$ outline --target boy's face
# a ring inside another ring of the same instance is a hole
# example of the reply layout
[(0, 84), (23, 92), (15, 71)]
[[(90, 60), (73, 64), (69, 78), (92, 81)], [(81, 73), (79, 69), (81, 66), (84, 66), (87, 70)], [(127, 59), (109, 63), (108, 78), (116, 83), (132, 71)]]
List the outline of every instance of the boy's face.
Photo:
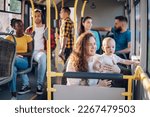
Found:
[(110, 40), (106, 42), (105, 43), (102, 48), (105, 53), (105, 54), (109, 55), (114, 54), (115, 50), (115, 42), (112, 40)]

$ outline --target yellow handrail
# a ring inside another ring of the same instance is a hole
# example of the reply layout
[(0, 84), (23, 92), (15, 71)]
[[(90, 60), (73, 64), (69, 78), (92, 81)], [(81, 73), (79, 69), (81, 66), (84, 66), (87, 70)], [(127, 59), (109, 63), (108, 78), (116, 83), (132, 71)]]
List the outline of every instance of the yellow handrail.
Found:
[(84, 0), (84, 1), (81, 12), (81, 17), (84, 17), (85, 8), (87, 1), (88, 0)]
[(32, 23), (32, 27), (34, 31), (35, 25), (35, 16), (34, 9), (34, 5), (33, 0), (30, 0), (31, 5), (32, 9), (32, 19), (33, 17)]
[(75, 31), (74, 38), (74, 45), (76, 41), (77, 28), (76, 22), (77, 24), (76, 14), (77, 8), (78, 0), (75, 0), (74, 7), (74, 31), (75, 29), (74, 33)]
[(142, 66), (137, 66), (136, 70), (135, 71), (135, 77), (137, 80), (141, 80), (143, 84), (144, 89), (149, 92), (150, 92), (150, 81), (148, 77), (145, 73), (141, 67)]
[(62, 9), (64, 6), (64, 0), (62, 0)]
[(48, 100), (51, 100), (51, 89), (52, 91), (51, 84), (51, 74), (48, 74), (50, 71), (51, 73), (51, 41), (50, 37), (51, 23), (51, 11), (50, 13), (51, 5), (51, 0), (46, 0), (46, 1), (47, 15), (46, 13), (47, 17), (47, 21), (48, 33), (47, 48), (47, 87), (48, 96), (47, 94)]

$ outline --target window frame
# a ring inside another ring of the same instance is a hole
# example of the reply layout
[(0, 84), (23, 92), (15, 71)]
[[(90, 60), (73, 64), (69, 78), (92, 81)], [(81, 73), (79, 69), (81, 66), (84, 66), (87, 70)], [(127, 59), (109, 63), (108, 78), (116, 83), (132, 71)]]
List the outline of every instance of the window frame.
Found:
[(150, 9), (150, 5), (148, 4), (150, 4), (150, 0), (147, 0), (147, 59), (146, 64), (147, 62), (146, 67), (146, 71), (149, 77), (150, 75), (150, 74), (148, 62), (150, 62), (149, 58), (150, 59), (149, 57), (150, 55), (149, 56), (150, 51), (148, 47), (148, 46), (150, 42), (150, 34), (149, 33), (150, 29), (150, 25), (149, 27), (150, 23), (149, 24), (150, 20), (149, 22), (150, 17), (149, 13)]
[[(139, 16), (140, 16), (140, 0), (136, 0), (134, 1), (134, 11), (135, 11), (134, 17), (135, 16), (135, 34), (134, 35), (135, 35), (134, 42), (135, 42), (135, 45), (134, 45), (134, 53), (136, 55), (138, 54), (139, 56), (140, 52), (137, 53), (137, 38), (136, 38), (136, 35), (137, 35), (137, 26), (136, 23), (137, 23), (136, 16), (137, 16), (137, 10), (136, 9), (138, 4), (139, 5)], [(140, 35), (139, 35), (139, 39), (138, 41), (140, 45), (141, 40), (140, 40)], [(138, 46), (138, 50), (140, 50), (139, 46)], [(140, 25), (140, 22), (139, 22), (139, 25)], [(139, 34), (139, 32), (138, 33)], [(139, 29), (140, 29), (140, 28)], [(140, 30), (139, 30), (140, 31)]]

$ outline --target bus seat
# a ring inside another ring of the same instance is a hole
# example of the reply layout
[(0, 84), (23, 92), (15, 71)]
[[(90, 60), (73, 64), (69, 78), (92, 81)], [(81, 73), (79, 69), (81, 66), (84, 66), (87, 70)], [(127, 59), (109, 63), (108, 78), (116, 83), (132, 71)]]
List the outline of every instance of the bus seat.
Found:
[(102, 49), (101, 48), (102, 42), (101, 38), (102, 40), (100, 32), (96, 30), (91, 30), (91, 31), (94, 35), (96, 39), (96, 41), (99, 41), (100, 45), (99, 49), (95, 52), (98, 54), (102, 54)]
[(120, 94), (126, 90), (123, 88), (116, 88), (110, 87), (112, 88), (105, 87), (89, 86), (79, 86), (71, 85), (73, 86), (61, 85), (54, 85), (54, 87), (56, 90), (57, 91), (53, 93), (54, 100), (125, 100), (125, 97)]
[(16, 49), (16, 42), (8, 41), (10, 40), (5, 40), (5, 39), (1, 37), (0, 40), (0, 85), (5, 84), (12, 80), (13, 70), (14, 63), (15, 59)]

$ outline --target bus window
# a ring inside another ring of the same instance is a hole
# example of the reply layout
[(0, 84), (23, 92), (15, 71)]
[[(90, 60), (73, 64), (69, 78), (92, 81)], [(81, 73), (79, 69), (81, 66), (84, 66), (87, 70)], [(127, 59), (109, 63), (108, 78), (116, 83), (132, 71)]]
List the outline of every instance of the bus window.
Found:
[(21, 1), (15, 0), (6, 0), (6, 4), (5, 5), (6, 9), (4, 10), (16, 13), (21, 13)]
[(0, 32), (8, 32), (9, 33), (12, 29), (10, 25), (10, 21), (12, 18), (16, 18), (21, 19), (21, 14), (14, 14), (10, 13), (0, 12), (0, 17), (1, 15), (0, 22)]
[(135, 10), (135, 19), (136, 17), (135, 22), (135, 26), (136, 24), (135, 29), (135, 54), (138, 56), (140, 56), (140, 32), (141, 34), (140, 29), (141, 29), (140, 26), (140, 17), (141, 19), (140, 14), (140, 3), (138, 3), (137, 5), (136, 3)]
[(148, 56), (147, 60), (148, 60), (147, 66), (148, 70), (148, 74), (150, 75), (150, 46), (149, 48), (150, 44), (150, 0), (148, 0), (148, 36), (147, 40), (148, 38), (148, 43), (147, 47), (148, 51)]
[(4, 0), (0, 0), (0, 10), (4, 10)]

